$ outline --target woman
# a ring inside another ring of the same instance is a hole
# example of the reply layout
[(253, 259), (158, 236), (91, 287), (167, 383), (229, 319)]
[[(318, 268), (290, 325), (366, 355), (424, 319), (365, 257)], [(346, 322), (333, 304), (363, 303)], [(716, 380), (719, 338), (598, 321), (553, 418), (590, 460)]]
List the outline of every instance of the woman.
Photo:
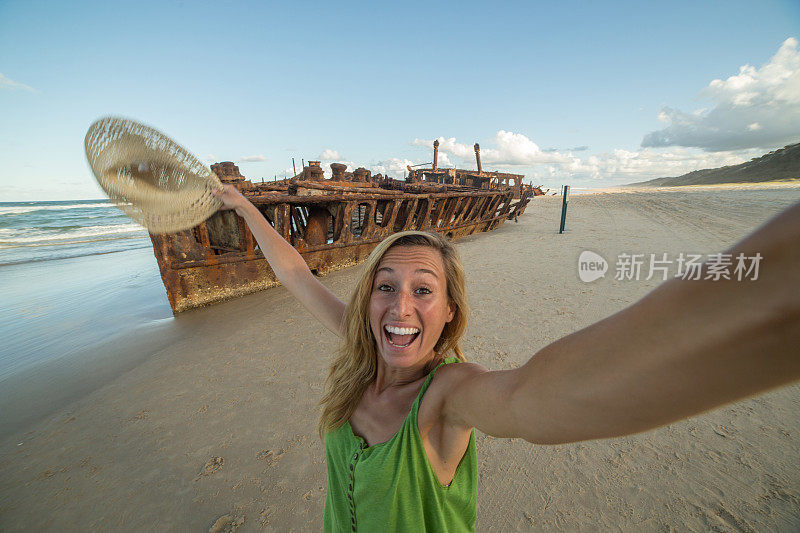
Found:
[(411, 232), (390, 236), (371, 253), (348, 307), (336, 298), (311, 273), (302, 258), (231, 185), (219, 194), (225, 208), (234, 209), (245, 219), (279, 280), (329, 329), (344, 339), (340, 352), (331, 369), (319, 428), (325, 439), (329, 480), (324, 522), (326, 530), (466, 530), (474, 529), (477, 474), (473, 428), (498, 437), (519, 437), (533, 443), (553, 444), (625, 435), (651, 429), (799, 378), (800, 368), (800, 203), (790, 208), (728, 252), (763, 257), (757, 281), (669, 280), (632, 306), (544, 348), (519, 369), (492, 372), (474, 363), (449, 364), (463, 359), (459, 345), (467, 314), (463, 272), (454, 248), (440, 236)]

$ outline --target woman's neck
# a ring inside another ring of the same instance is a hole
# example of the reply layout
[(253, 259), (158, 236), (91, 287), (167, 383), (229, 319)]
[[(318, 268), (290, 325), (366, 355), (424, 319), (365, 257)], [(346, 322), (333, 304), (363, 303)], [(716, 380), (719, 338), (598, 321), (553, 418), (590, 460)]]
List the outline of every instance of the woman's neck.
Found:
[(378, 355), (378, 365), (376, 378), (374, 383), (375, 391), (380, 394), (392, 387), (401, 387), (408, 384), (413, 383), (427, 376), (441, 358), (439, 355), (434, 353), (430, 358), (422, 362), (417, 366), (405, 368), (393, 368), (386, 364), (382, 358)]

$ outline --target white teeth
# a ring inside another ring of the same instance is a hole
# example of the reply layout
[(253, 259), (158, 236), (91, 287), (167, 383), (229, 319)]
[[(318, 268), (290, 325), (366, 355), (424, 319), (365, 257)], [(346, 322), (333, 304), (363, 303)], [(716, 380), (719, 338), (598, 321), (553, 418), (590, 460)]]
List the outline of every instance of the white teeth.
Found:
[(403, 328), (386, 325), (385, 328), (387, 332), (395, 334), (404, 335), (409, 335), (417, 333), (420, 331), (418, 328)]

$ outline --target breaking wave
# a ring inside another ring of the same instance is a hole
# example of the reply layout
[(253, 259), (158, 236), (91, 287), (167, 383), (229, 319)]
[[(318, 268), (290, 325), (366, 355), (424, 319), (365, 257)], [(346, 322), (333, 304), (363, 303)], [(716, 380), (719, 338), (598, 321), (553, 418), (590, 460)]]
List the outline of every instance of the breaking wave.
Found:
[(100, 226), (61, 228), (33, 228), (25, 230), (0, 229), (0, 249), (24, 246), (44, 246), (49, 245), (72, 244), (82, 242), (89, 242), (119, 238), (146, 237), (148, 232), (140, 225), (133, 223), (125, 223)]
[(32, 204), (28, 205), (0, 206), (0, 215), (16, 215), (34, 212), (37, 211), (55, 211), (75, 209), (96, 208), (103, 208), (116, 207), (111, 203), (92, 203), (90, 204), (51, 205)]

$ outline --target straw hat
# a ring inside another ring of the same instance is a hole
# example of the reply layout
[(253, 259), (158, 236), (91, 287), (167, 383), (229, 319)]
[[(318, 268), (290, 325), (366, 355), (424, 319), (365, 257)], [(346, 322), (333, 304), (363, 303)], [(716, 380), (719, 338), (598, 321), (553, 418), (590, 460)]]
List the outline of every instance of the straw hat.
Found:
[(105, 117), (92, 124), (85, 137), (85, 150), (91, 168), (99, 184), (113, 202), (132, 219), (146, 227), (152, 233), (170, 233), (192, 228), (208, 218), (222, 206), (221, 200), (212, 194), (212, 190), (222, 190), (222, 185), (217, 176), (192, 154), (162, 133), (150, 127), (132, 120), (118, 117)]

